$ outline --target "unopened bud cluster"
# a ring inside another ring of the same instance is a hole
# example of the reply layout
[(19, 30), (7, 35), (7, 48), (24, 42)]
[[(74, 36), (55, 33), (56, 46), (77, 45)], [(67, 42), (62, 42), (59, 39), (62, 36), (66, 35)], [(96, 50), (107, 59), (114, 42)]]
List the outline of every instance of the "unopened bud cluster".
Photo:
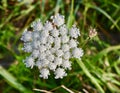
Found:
[(33, 22), (31, 26), (33, 30), (32, 31), (28, 31), (27, 28), (23, 33), (21, 39), (24, 43), (24, 47), (23, 48), (24, 52), (30, 53), (30, 57), (29, 55), (24, 61), (26, 67), (34, 68), (32, 67), (37, 66), (40, 72), (40, 74), (39, 76), (45, 79), (47, 79), (50, 74), (50, 71), (53, 71), (55, 75), (55, 79), (62, 78), (67, 75), (66, 71), (67, 69), (70, 70), (71, 68), (71, 63), (69, 59), (72, 58), (78, 58), (80, 59), (83, 55), (83, 51), (82, 49), (77, 47), (78, 44), (77, 39), (79, 35), (80, 37), (80, 32), (78, 28), (74, 25), (69, 29), (66, 27), (64, 16), (60, 15), (61, 14), (56, 14), (56, 15), (51, 17), (51, 23), (50, 21), (46, 21), (44, 25), (42, 23), (40, 20)]
[(97, 32), (95, 28), (90, 27), (89, 30), (89, 37), (92, 38), (96, 36), (97, 34)]

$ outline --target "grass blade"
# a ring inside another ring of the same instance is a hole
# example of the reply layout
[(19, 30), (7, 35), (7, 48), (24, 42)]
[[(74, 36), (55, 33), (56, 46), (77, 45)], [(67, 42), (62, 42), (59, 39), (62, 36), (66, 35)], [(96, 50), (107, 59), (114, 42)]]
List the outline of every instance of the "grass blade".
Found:
[(93, 60), (93, 62), (95, 62), (100, 58), (101, 58), (105, 55), (111, 51), (115, 50), (119, 50), (120, 49), (120, 45), (115, 45), (117, 46), (112, 46), (105, 49), (100, 52), (96, 55), (95, 56)]
[(74, 7), (74, 0), (72, 0), (71, 9), (70, 15), (69, 15), (67, 23), (67, 27), (70, 28), (72, 26), (74, 19), (73, 11)]
[[(7, 71), (1, 66), (0, 67), (0, 74), (3, 78), (4, 76), (4, 78), (11, 86), (24, 93), (27, 93), (28, 92), (26, 88), (19, 83), (17, 82), (16, 78), (15, 78)], [(29, 93), (31, 93), (30, 90)]]
[(76, 59), (76, 60), (78, 64), (84, 72), (86, 75), (91, 81), (99, 90), (101, 93), (106, 93), (104, 91), (97, 81), (90, 73), (82, 61), (78, 59)]
[(120, 27), (119, 27), (110, 15), (100, 8), (96, 6), (89, 5), (91, 8), (95, 9), (101, 13), (109, 19), (113, 24), (113, 26), (114, 24), (119, 31), (120, 31)]

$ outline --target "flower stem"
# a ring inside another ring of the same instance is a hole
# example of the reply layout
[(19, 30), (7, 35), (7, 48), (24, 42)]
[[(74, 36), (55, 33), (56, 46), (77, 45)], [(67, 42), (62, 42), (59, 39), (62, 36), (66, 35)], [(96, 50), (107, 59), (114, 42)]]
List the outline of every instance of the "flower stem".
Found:
[(73, 10), (74, 12), (74, 0), (72, 0), (70, 13), (69, 18), (68, 16), (67, 26), (69, 29), (72, 25), (74, 20)]

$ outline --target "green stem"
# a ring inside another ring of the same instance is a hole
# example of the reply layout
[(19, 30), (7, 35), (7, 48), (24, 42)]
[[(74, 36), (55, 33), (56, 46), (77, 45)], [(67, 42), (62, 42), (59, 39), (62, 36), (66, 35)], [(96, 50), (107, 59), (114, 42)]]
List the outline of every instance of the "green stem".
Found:
[(82, 46), (82, 48), (86, 46), (85, 45), (89, 42), (87, 41), (90, 41), (90, 38), (88, 37), (84, 42)]
[(74, 12), (74, 0), (72, 0), (70, 13), (70, 16), (68, 17), (67, 26), (69, 29), (72, 25), (74, 20), (73, 10)]
[(61, 4), (61, 0), (57, 0), (57, 3), (55, 9), (55, 14), (59, 13), (59, 11)]

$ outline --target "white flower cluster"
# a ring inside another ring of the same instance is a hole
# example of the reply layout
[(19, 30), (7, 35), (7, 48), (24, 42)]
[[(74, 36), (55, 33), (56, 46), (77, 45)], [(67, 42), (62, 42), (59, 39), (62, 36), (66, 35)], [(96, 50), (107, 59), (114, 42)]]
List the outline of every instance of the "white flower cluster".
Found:
[(62, 78), (67, 75), (65, 71), (68, 69), (70, 70), (71, 68), (71, 62), (68, 60), (73, 57), (78, 58), (80, 59), (83, 55), (83, 51), (82, 49), (77, 47), (78, 42), (76, 40), (79, 35), (80, 37), (80, 32), (78, 28), (74, 25), (70, 28), (72, 29), (68, 29), (65, 23), (64, 16), (60, 15), (61, 14), (56, 14), (56, 15), (51, 17), (52, 22), (48, 21), (43, 25), (42, 24), (40, 20), (33, 22), (31, 26), (33, 29), (33, 31), (29, 31), (26, 29), (23, 33), (21, 39), (24, 43), (24, 45), (23, 50), (28, 53), (32, 54), (24, 60), (25, 65), (26, 63), (26, 67), (34, 68), (32, 67), (37, 66), (40, 71), (40, 77), (47, 79), (50, 74), (50, 71), (53, 71), (55, 75), (55, 79)]

